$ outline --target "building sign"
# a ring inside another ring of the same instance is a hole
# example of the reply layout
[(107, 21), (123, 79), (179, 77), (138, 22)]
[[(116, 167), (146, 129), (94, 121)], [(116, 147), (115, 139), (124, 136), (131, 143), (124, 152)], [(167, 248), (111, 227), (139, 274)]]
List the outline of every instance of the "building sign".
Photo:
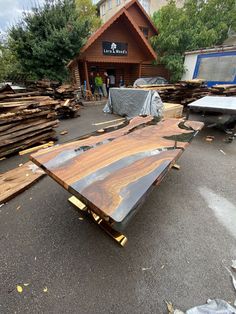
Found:
[(128, 54), (128, 44), (126, 43), (112, 42), (108, 42), (106, 41), (102, 43), (103, 50), (103, 54), (105, 55), (116, 56), (127, 56)]

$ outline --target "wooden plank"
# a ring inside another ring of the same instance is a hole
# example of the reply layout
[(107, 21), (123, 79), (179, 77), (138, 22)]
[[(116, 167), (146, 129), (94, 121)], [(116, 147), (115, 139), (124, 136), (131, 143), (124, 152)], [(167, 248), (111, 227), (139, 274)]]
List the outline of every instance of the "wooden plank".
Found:
[(136, 117), (122, 128), (111, 132), (105, 132), (99, 136), (92, 136), (70, 143), (62, 144), (34, 154), (30, 157), (32, 161), (43, 168), (46, 172), (67, 190), (78, 198), (101, 217), (110, 217), (115, 223), (122, 223), (137, 206), (148, 193), (153, 184), (159, 184), (168, 171), (180, 156), (191, 140), (203, 126), (203, 123), (194, 121), (185, 121), (182, 119), (168, 119), (158, 122), (150, 117)]
[(126, 120), (126, 118), (117, 118), (119, 119), (115, 119), (107, 121), (96, 123), (91, 124), (95, 126), (107, 124), (115, 122), (122, 121)]
[(31, 96), (27, 97), (13, 98), (9, 98), (0, 100), (0, 104), (5, 103), (22, 102), (27, 101), (25, 102), (30, 101), (38, 101), (51, 99), (51, 97), (47, 96)]
[(39, 134), (37, 134), (29, 138), (23, 140), (19, 142), (17, 142), (13, 144), (8, 145), (4, 147), (0, 148), (0, 158), (20, 151), (38, 143), (42, 143), (42, 141), (50, 140), (51, 139), (55, 139), (56, 132), (50, 129), (48, 130), (43, 130), (43, 132)]
[(57, 126), (59, 121), (58, 120), (54, 120), (52, 121), (46, 122), (38, 124), (34, 124), (33, 126), (29, 126), (28, 128), (24, 128), (11, 133), (6, 135), (0, 136), (0, 147), (4, 146), (17, 141), (21, 140), (22, 138), (22, 136), (24, 136), (23, 138), (30, 137), (32, 133), (36, 131), (37, 132), (40, 130), (45, 129), (49, 127), (53, 128), (53, 127)]
[(0, 147), (2, 147), (19, 141), (37, 134), (42, 132), (44, 130), (49, 130), (53, 127), (54, 127), (58, 124), (58, 120), (54, 120), (54, 121), (49, 122), (34, 126), (27, 128), (29, 129), (24, 129), (17, 132), (14, 132), (5, 136), (1, 136), (0, 139)]
[(0, 95), (0, 99), (11, 98), (15, 98), (27, 96), (34, 95), (41, 95), (41, 92), (37, 91), (31, 91), (33, 92), (28, 92), (20, 93), (10, 94)]
[(42, 111), (33, 113), (29, 115), (23, 115), (19, 116), (13, 115), (13, 117), (4, 117), (0, 115), (0, 125), (5, 125), (13, 122), (17, 122), (21, 121), (38, 117), (42, 117), (44, 116), (49, 117), (56, 116), (55, 112), (53, 112), (50, 110), (44, 110)]
[(54, 144), (53, 140), (52, 142), (51, 140), (50, 142), (40, 145), (27, 149), (23, 150), (19, 152), (19, 155), (24, 155), (30, 153), (32, 153), (41, 149), (47, 148), (53, 146)]
[(38, 118), (40, 119), (31, 119), (24, 121), (26, 122), (20, 123), (14, 123), (4, 126), (0, 127), (0, 138), (5, 135), (10, 134), (14, 132), (29, 128), (33, 126), (39, 125), (50, 121), (52, 120), (52, 118), (46, 119), (42, 119)]
[(2, 174), (0, 174), (0, 204), (8, 201), (31, 186), (34, 183), (40, 179), (45, 173), (33, 163), (29, 161), (22, 166), (14, 169)]

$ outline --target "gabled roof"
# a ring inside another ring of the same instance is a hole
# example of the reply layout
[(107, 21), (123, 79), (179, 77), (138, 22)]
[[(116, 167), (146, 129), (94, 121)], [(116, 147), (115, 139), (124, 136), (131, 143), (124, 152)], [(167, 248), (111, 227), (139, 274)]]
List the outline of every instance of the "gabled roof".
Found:
[(146, 11), (143, 7), (138, 0), (131, 0), (131, 1), (127, 3), (124, 7), (127, 9), (131, 7), (133, 5), (137, 5), (138, 7), (141, 11), (144, 16), (149, 24), (150, 24), (150, 26), (153, 30), (156, 35), (158, 34), (158, 31), (156, 27), (149, 16)]
[[(143, 44), (147, 49), (151, 56), (155, 59), (156, 59), (156, 54), (155, 52), (139, 27), (132, 17), (128, 10), (132, 5), (136, 5), (141, 11), (144, 16), (147, 20), (150, 26), (153, 30), (155, 34), (159, 34), (156, 28), (148, 15), (141, 5), (138, 0), (132, 0), (124, 6), (106, 22), (96, 31), (90, 36), (85, 45), (81, 49), (79, 54), (81, 54), (85, 52), (104, 32), (117, 20), (123, 15), (132, 26), (141, 40)], [(69, 67), (78, 56), (79, 55), (77, 55), (74, 60), (70, 61), (68, 65)]]

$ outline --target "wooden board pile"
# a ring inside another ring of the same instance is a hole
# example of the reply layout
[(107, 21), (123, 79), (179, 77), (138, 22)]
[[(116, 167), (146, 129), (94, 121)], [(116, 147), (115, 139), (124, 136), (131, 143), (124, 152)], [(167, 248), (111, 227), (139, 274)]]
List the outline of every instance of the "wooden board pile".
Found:
[(69, 118), (74, 118), (78, 116), (79, 116), (80, 103), (77, 103), (76, 99), (67, 99), (66, 101), (60, 102), (60, 104), (55, 107), (55, 108), (58, 118), (64, 119)]
[[(68, 85), (62, 85), (55, 89), (54, 98), (56, 99), (60, 99), (61, 101), (61, 105), (56, 107), (56, 109), (60, 118), (73, 118), (79, 116), (79, 112), (80, 106), (76, 99), (77, 89), (72, 85), (66, 84)], [(66, 101), (63, 100), (67, 99), (66, 100)]]
[(44, 80), (32, 81), (26, 82), (27, 90), (30, 91), (38, 91), (40, 95), (43, 95), (54, 96), (55, 92), (55, 88), (59, 87), (60, 85), (61, 84), (57, 81), (53, 81), (46, 79), (42, 79)]
[(79, 112), (80, 106), (76, 99), (76, 95), (78, 90), (74, 85), (67, 84), (61, 85), (56, 81), (52, 81), (45, 79), (40, 81), (32, 82), (27, 87), (29, 91), (38, 92), (38, 95), (45, 95), (43, 96), (49, 95), (55, 99), (60, 100), (60, 104), (56, 106), (56, 110), (59, 118), (71, 118), (79, 116)]
[(23, 93), (19, 94), (0, 94), (0, 158), (17, 152), (33, 145), (47, 141), (55, 138), (55, 133), (54, 129), (58, 123), (55, 107), (60, 104), (59, 100), (55, 100), (48, 96), (38, 96), (34, 94), (29, 96), (25, 95), (28, 93)]
[(67, 84), (68, 85), (62, 85), (55, 89), (55, 98), (64, 99), (71, 99), (75, 98), (76, 94), (78, 90), (75, 86)]
[(210, 95), (214, 95), (231, 96), (236, 96), (236, 84), (224, 84), (220, 85), (215, 85), (210, 88)]
[(183, 81), (180, 82), (175, 84), (159, 85), (146, 85), (140, 86), (137, 88), (142, 88), (150, 90), (156, 90), (159, 94), (163, 102), (174, 103), (178, 103), (184, 105), (186, 105), (192, 102), (209, 94), (209, 90), (205, 85), (205, 84), (204, 80), (196, 79), (195, 80)]

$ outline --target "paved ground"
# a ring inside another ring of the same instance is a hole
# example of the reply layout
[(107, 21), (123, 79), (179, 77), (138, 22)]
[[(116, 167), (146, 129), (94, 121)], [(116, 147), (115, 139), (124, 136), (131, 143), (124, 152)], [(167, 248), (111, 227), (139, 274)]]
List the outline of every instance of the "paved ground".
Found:
[[(68, 193), (50, 178), (46, 177), (29, 189), (0, 208), (0, 313), (167, 313), (164, 300), (170, 300), (179, 308), (185, 310), (195, 305), (204, 303), (209, 298), (220, 298), (233, 302), (236, 297), (229, 275), (223, 266), (230, 266), (231, 260), (236, 258), (236, 195), (235, 191), (236, 175), (236, 143), (224, 144), (222, 134), (214, 130), (205, 130), (198, 135), (188, 150), (184, 153), (179, 162), (181, 171), (172, 170), (159, 187), (156, 188), (127, 229), (128, 244), (123, 250), (94, 224), (87, 220), (79, 220), (80, 216), (67, 201)], [(80, 118), (61, 122), (60, 130), (68, 128), (68, 135), (60, 137), (60, 141), (65, 141), (95, 129), (92, 123), (113, 119), (114, 116), (103, 114), (100, 106), (83, 109)], [(16, 156), (0, 162), (1, 171), (13, 168), (27, 158)], [(16, 284), (30, 283), (21, 294), (17, 293)], [(204, 140), (205, 135), (216, 135), (215, 141), (209, 143)], [(48, 292), (42, 292), (46, 286)], [(20, 205), (20, 210), (15, 209)]]

